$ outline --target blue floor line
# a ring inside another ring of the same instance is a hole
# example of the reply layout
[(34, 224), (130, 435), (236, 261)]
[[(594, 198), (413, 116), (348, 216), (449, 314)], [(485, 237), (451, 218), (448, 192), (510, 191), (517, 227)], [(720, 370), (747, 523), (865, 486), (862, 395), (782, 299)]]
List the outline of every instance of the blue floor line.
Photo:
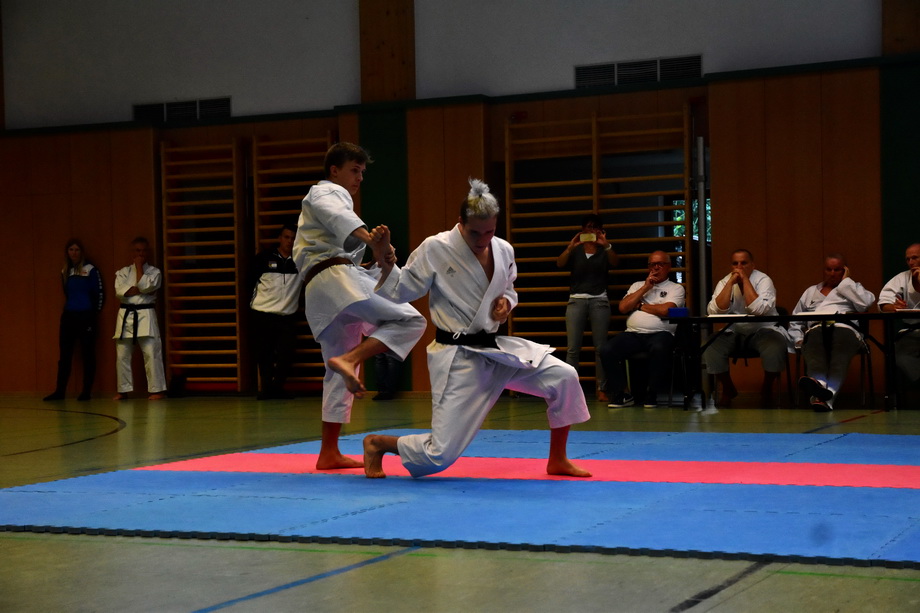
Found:
[(254, 600), (331, 577), (335, 576), (370, 565), (382, 562), (418, 550), (420, 547), (411, 547), (383, 555), (309, 577), (231, 600), (194, 611), (193, 613), (208, 613), (230, 607), (240, 603)]

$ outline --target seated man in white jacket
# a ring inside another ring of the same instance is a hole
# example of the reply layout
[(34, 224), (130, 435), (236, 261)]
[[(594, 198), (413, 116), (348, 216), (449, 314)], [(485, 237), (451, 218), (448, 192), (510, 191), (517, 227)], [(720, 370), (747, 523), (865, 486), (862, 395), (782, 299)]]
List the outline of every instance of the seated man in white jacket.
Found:
[[(881, 312), (894, 312), (901, 311), (906, 314), (920, 312), (920, 243), (914, 243), (905, 250), (905, 260), (909, 269), (899, 273), (887, 282), (879, 294), (878, 305)], [(903, 319), (904, 328), (900, 331), (895, 346), (896, 363), (898, 367), (914, 385), (920, 380), (920, 331), (917, 327), (920, 320), (912, 318)]]
[[(418, 477), (442, 471), (454, 463), (468, 446), (505, 388), (541, 397), (547, 400), (547, 415), (551, 431), (547, 474), (589, 477), (591, 473), (574, 465), (567, 457), (567, 439), (570, 425), (587, 421), (590, 417), (576, 369), (549, 354), (553, 349), (520, 338), (495, 335), (500, 325), (506, 321), (518, 298), (513, 286), (516, 275), (513, 247), (495, 235), (499, 206), (483, 182), (471, 179), (471, 191), (460, 207), (460, 221), (453, 229), (425, 239), (409, 257), (402, 270), (387, 259), (376, 292), (400, 304), (428, 295), (431, 319), (437, 328), (435, 340), (427, 347), (432, 396), (432, 432), (406, 436), (370, 435), (364, 438), (365, 473), (368, 478), (385, 478), (382, 463), (384, 453), (396, 453), (412, 476)], [(389, 230), (376, 228), (374, 234), (382, 243), (389, 243)]]
[[(810, 322), (794, 322), (789, 331), (797, 347), (801, 347), (805, 363), (807, 375), (800, 378), (798, 386), (810, 396), (811, 407), (818, 412), (826, 412), (833, 409), (833, 402), (845, 378), (850, 362), (863, 345), (862, 335), (850, 323), (836, 322), (832, 325)], [(874, 295), (849, 276), (850, 272), (843, 255), (835, 252), (825, 258), (823, 282), (808, 288), (799, 300), (792, 314), (809, 313), (827, 314), (842, 313), (859, 313), (867, 311), (875, 299)]]

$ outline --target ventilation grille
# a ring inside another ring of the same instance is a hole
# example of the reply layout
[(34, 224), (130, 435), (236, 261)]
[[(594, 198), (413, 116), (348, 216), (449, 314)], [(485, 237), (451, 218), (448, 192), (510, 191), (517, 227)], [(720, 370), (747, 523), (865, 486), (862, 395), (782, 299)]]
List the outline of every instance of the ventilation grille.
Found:
[(158, 125), (177, 124), (189, 124), (207, 120), (231, 118), (231, 97), (209, 99), (134, 105), (133, 110), (133, 119)]
[(702, 78), (702, 55), (677, 57), (602, 64), (575, 67), (575, 88), (583, 88), (665, 82)]

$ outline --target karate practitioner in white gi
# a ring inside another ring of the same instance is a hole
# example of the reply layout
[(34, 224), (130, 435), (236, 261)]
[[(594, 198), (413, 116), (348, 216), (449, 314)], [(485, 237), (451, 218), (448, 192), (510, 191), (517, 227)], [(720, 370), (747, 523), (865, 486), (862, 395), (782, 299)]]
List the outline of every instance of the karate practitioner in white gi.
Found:
[[(920, 311), (920, 243), (915, 243), (906, 248), (905, 259), (909, 268), (894, 277), (886, 283), (879, 295), (878, 304), (880, 311), (885, 312), (901, 311), (905, 313)], [(916, 326), (920, 323), (920, 319), (906, 319), (902, 322), (907, 326), (900, 331), (895, 347), (895, 355), (898, 368), (914, 383), (920, 382), (920, 330)]]
[(114, 400), (125, 400), (133, 389), (133, 377), (131, 363), (135, 343), (140, 346), (144, 360), (149, 400), (159, 400), (165, 397), (166, 385), (162, 354), (162, 344), (155, 310), (156, 292), (160, 289), (162, 280), (161, 271), (148, 263), (149, 243), (144, 237), (137, 237), (131, 244), (134, 260), (132, 264), (119, 270), (115, 277), (115, 293), (121, 305), (117, 318), (114, 337), (116, 344), (116, 368), (118, 393)]
[[(846, 376), (850, 361), (863, 346), (863, 335), (854, 327), (844, 322), (836, 322), (832, 325), (806, 322), (792, 322), (789, 331), (796, 347), (801, 347), (807, 374), (799, 379), (799, 387), (810, 396), (810, 404), (815, 412), (827, 412), (833, 410), (833, 402)], [(843, 255), (831, 254), (825, 258), (823, 282), (808, 288), (803, 294), (792, 314), (809, 313), (829, 314), (840, 313), (859, 313), (867, 311), (875, 299), (874, 295), (849, 276), (850, 272)]]
[[(403, 361), (428, 326), (425, 318), (410, 305), (395, 304), (375, 294), (374, 290), (381, 272), (377, 264), (367, 268), (360, 266), (367, 246), (371, 246), (371, 235), (363, 221), (354, 212), (353, 197), (359, 190), (370, 157), (361, 147), (348, 143), (337, 143), (327, 152), (324, 164), (326, 179), (313, 186), (303, 201), (293, 251), (294, 260), (298, 270), (305, 270), (305, 313), (313, 334), (320, 345), (326, 368), (323, 384), (323, 416), (321, 449), (316, 465), (317, 469), (357, 468), (363, 466), (362, 462), (345, 456), (339, 451), (338, 442), (342, 424), (349, 422), (354, 397), (362, 397), (365, 389), (359, 378), (360, 366), (367, 358), (388, 351)], [(378, 243), (375, 260), (395, 259), (391, 246)]]
[[(575, 368), (550, 355), (552, 348), (522, 339), (494, 334), (518, 302), (513, 285), (516, 275), (513, 247), (495, 235), (499, 206), (483, 182), (471, 179), (471, 191), (461, 207), (459, 223), (452, 229), (427, 238), (409, 257), (403, 269), (384, 263), (384, 276), (376, 291), (402, 304), (429, 294), (430, 316), (437, 329), (436, 339), (428, 347), (428, 363), (432, 392), (432, 433), (405, 436), (369, 435), (364, 440), (365, 473), (368, 478), (385, 478), (381, 460), (386, 452), (396, 453), (414, 478), (435, 473), (448, 468), (465, 450), (505, 388), (545, 398), (551, 434), (547, 473), (583, 477), (591, 474), (573, 464), (566, 455), (569, 426), (589, 420), (590, 416)], [(388, 245), (389, 230), (379, 226), (373, 233)]]

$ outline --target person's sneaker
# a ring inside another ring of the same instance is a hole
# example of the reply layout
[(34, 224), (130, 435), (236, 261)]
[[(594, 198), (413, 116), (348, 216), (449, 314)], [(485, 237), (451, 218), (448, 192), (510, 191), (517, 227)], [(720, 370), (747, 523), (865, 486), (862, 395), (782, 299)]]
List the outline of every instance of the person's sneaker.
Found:
[(657, 399), (657, 394), (655, 391), (649, 390), (646, 394), (643, 404), (643, 408), (657, 408), (658, 404)]
[(634, 397), (630, 394), (619, 394), (614, 397), (613, 401), (608, 404), (608, 408), (622, 408), (632, 406), (634, 405)]
[(91, 400), (91, 396), (90, 392), (84, 391), (76, 398), (80, 402), (84, 402), (89, 401)]
[(827, 402), (833, 398), (833, 392), (830, 390), (817, 380), (811, 377), (803, 376), (798, 381), (799, 388), (809, 395), (814, 397), (822, 401)]
[(63, 392), (55, 391), (48, 395), (43, 398), (43, 401), (51, 401), (62, 400), (65, 396)]
[(825, 401), (814, 397), (811, 400), (811, 405), (814, 412), (830, 412), (834, 409)]

